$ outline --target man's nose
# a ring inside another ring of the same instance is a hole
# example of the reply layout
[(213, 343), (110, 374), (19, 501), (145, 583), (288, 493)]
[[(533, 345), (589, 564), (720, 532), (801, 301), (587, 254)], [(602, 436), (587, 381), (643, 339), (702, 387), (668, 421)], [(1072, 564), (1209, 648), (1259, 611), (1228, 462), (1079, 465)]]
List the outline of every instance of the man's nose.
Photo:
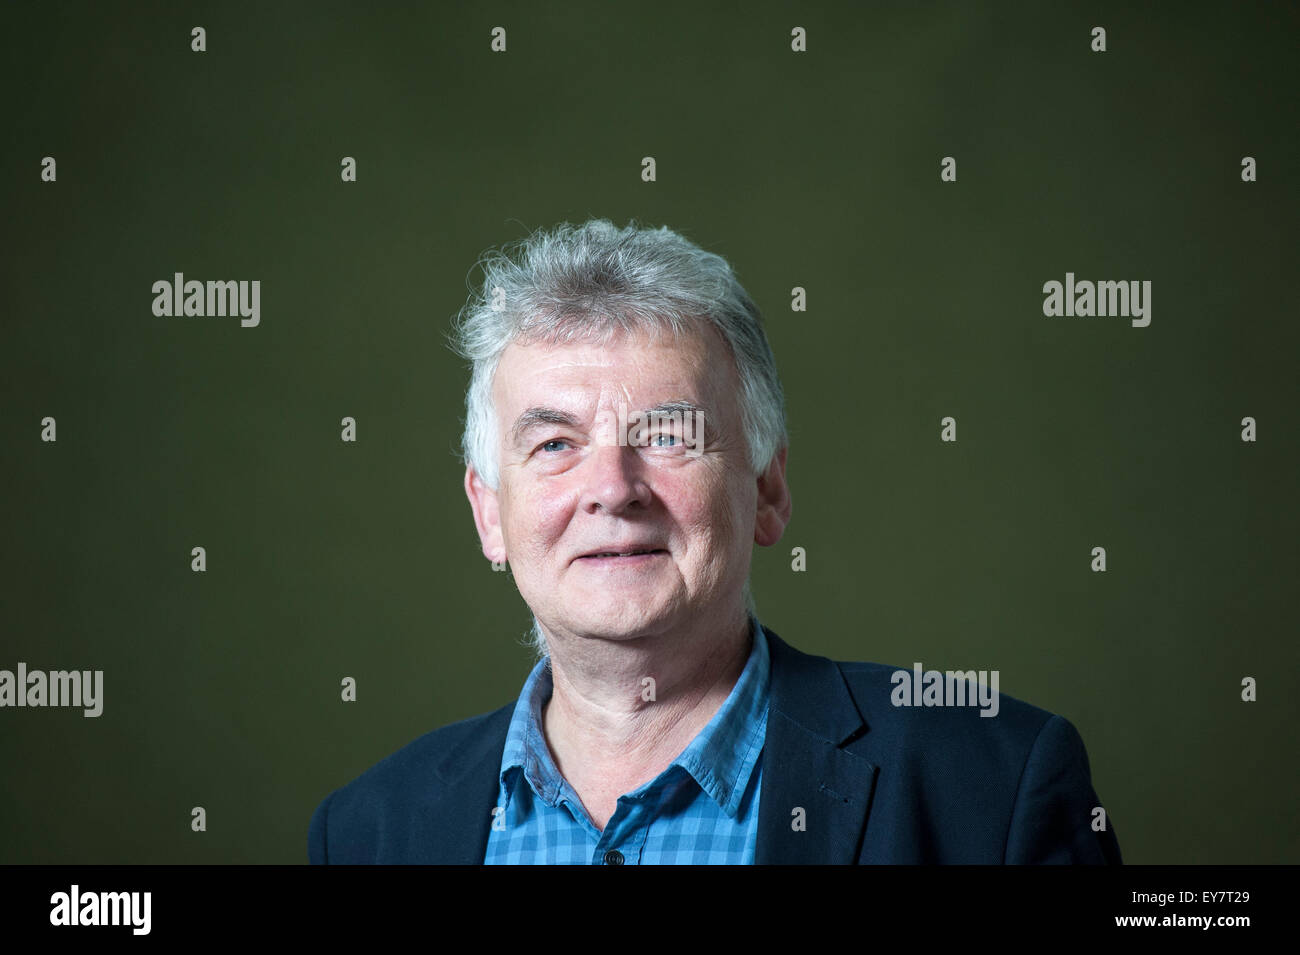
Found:
[(644, 464), (634, 446), (614, 444), (597, 444), (581, 467), (585, 470), (582, 507), (590, 512), (600, 508), (609, 513), (620, 513), (634, 506), (646, 507), (650, 502), (651, 492), (642, 472)]

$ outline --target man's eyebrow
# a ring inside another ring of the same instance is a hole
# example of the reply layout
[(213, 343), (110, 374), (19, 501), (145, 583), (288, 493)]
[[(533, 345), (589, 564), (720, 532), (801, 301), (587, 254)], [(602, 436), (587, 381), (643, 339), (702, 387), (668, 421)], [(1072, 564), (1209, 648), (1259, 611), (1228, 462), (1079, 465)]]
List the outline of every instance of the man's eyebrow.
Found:
[(510, 432), (511, 443), (517, 442), (523, 434), (536, 427), (549, 424), (577, 429), (580, 425), (575, 417), (565, 412), (553, 408), (542, 406), (534, 406), (523, 412), (516, 420)]
[(656, 416), (680, 413), (684, 415), (693, 415), (697, 414), (704, 415), (704, 408), (691, 401), (682, 399), (663, 402), (641, 413), (648, 418), (652, 418)]

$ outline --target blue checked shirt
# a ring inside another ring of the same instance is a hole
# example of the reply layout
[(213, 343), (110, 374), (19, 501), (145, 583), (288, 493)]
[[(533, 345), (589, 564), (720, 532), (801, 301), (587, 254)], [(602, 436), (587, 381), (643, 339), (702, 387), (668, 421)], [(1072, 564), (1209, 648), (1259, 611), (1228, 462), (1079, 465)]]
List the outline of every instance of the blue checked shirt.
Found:
[(541, 709), (554, 690), (548, 658), (538, 662), (524, 684), (509, 727), (501, 763), (499, 795), (485, 854), (484, 864), (753, 864), (755, 856), (761, 774), (761, 755), (766, 733), (770, 667), (767, 640), (760, 623), (751, 617), (752, 648), (745, 669), (720, 709), (685, 749), (659, 776), (621, 797), (603, 832), (594, 826), (575, 791), (558, 772), (542, 732)]

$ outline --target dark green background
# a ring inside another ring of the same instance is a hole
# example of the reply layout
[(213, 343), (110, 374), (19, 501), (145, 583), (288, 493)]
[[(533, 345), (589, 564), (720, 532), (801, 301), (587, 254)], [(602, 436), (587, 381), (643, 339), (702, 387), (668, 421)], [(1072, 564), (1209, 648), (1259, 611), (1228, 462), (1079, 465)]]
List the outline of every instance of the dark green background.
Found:
[[(105, 713), (94, 720), (73, 709), (0, 709), (0, 862), (305, 862), (308, 817), (322, 797), (419, 734), (513, 699), (532, 661), (518, 643), (531, 619), (511, 580), (482, 558), (455, 457), (467, 372), (444, 343), (481, 251), (567, 219), (666, 224), (730, 260), (763, 312), (788, 395), (794, 517), (780, 546), (755, 552), (754, 584), (763, 620), (799, 648), (839, 658), (1001, 671), (1001, 691), (1065, 715), (1079, 727), (1127, 862), (1297, 862), (1296, 433), (1297, 14), (1293, 5), (1095, 4), (670, 4), (415, 4), (383, 10), (333, 4), (8, 4), (5, 10), (0, 468), (4, 480), (0, 668), (104, 669)], [(262, 280), (262, 321), (153, 317), (151, 285), (178, 270), (190, 278)], [(1044, 317), (1042, 284), (1069, 271), (1081, 279), (1151, 279), (1153, 322)], [(358, 703), (339, 702), (341, 677), (358, 679)], [(939, 182), (940, 158), (957, 158), (958, 183)], [(341, 157), (357, 157), (359, 182), (340, 182)], [(338, 440), (343, 415), (358, 419), (358, 443)], [(809, 52), (790, 52), (791, 26), (807, 28)], [(58, 418), (57, 444), (38, 440), (43, 416)], [(1108, 28), (1108, 52), (1089, 51), (1092, 26)], [(944, 415), (957, 417), (958, 443), (939, 442)], [(790, 547), (807, 548), (807, 573), (790, 572)], [(1259, 702), (1239, 701), (1245, 675), (1259, 679)], [(1239, 181), (1244, 155), (1257, 157), (1259, 182)], [(208, 52), (189, 51), (193, 25), (207, 28)], [(43, 156), (57, 158), (58, 183), (39, 181)], [(192, 546), (207, 548), (208, 572), (190, 572)], [(808, 312), (790, 311), (791, 287), (808, 289)], [(1090, 572), (1090, 549), (1107, 548), (1108, 572)], [(191, 832), (190, 807), (206, 807), (208, 831)], [(1238, 439), (1245, 415), (1258, 419), (1257, 443)], [(507, 28), (508, 53), (488, 49), (496, 25)], [(645, 155), (657, 158), (658, 182), (639, 179)]]

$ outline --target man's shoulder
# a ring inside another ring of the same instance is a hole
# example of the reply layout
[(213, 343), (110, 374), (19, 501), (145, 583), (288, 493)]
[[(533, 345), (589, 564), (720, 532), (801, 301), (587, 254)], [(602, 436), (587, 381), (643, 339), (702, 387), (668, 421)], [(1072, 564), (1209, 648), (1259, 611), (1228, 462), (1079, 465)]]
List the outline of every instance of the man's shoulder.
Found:
[[(309, 828), (309, 857), (312, 862), (390, 862), (441, 861), (422, 855), (433, 848), (433, 840), (419, 840), (414, 820), (425, 820), (430, 831), (457, 824), (459, 814), (486, 816), (492, 796), (490, 791), (515, 703), (511, 702), (493, 710), (427, 732), (398, 749), (325, 797), (314, 811)], [(471, 803), (474, 813), (465, 809)]]
[(513, 701), (496, 709), (454, 722), (423, 734), (377, 762), (341, 789), (366, 792), (387, 791), (422, 780), (445, 780), (464, 767), (464, 759), (477, 755), (484, 745), (494, 741), (497, 736), (504, 742), (506, 728), (515, 705)]
[(1035, 737), (1055, 715), (1050, 711), (1000, 691), (1000, 675), (997, 671), (941, 670), (866, 661), (835, 659), (799, 650), (777, 637), (782, 649), (775, 656), (788, 665), (788, 676), (825, 685), (812, 687), (807, 693), (786, 693), (782, 702), (797, 708), (825, 698), (824, 694), (838, 689), (833, 685), (840, 681), (847, 689), (871, 732), (905, 732), (929, 727), (946, 734), (996, 734)]
[(885, 744), (896, 757), (945, 764), (958, 758), (984, 760), (986, 769), (1002, 768), (1017, 773), (1050, 724), (1052, 732), (1072, 736), (1075, 729), (1063, 716), (1005, 693), (988, 679), (969, 671), (923, 670), (919, 680), (915, 668), (870, 662), (835, 661), (874, 739), (874, 750)]
[(998, 671), (976, 673), (833, 659), (796, 650), (778, 639), (773, 644), (773, 688), (768, 727), (774, 714), (785, 756), (819, 738), (828, 753), (836, 753), (837, 773), (871, 790), (871, 831), (858, 862), (1122, 863), (1113, 825), (1108, 824), (1092, 782), (1087, 752), (1079, 732), (1066, 717), (1000, 692)]
[(905, 722), (939, 713), (946, 714), (956, 722), (986, 728), (996, 725), (1026, 732), (1037, 732), (1055, 713), (1000, 691), (1000, 673), (988, 671), (922, 669), (919, 674), (915, 665), (903, 666), (861, 661), (834, 661), (859, 703), (880, 722), (892, 720)]
[(1041, 750), (1083, 750), (1076, 729), (1063, 716), (1000, 691), (992, 673), (922, 669), (919, 678), (916, 667), (866, 661), (834, 659), (801, 651), (783, 642), (776, 656), (785, 666), (784, 691), (773, 694), (773, 707), (797, 723), (817, 716), (832, 697), (846, 691), (864, 725), (859, 738), (846, 744), (849, 750), (872, 760), (915, 770), (975, 763), (982, 775), (1009, 775), (1017, 779), (1036, 746)]

